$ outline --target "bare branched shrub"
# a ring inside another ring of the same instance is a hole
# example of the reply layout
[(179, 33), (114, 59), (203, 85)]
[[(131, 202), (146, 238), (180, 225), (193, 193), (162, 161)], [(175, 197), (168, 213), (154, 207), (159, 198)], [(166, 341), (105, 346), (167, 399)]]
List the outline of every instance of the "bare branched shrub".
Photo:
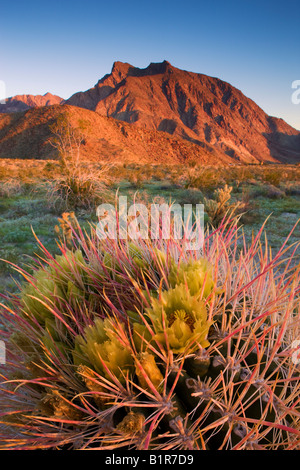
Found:
[(81, 147), (85, 142), (85, 140), (83, 132), (86, 126), (84, 122), (79, 121), (77, 129), (72, 125), (68, 119), (67, 115), (65, 114), (59, 116), (55, 123), (50, 126), (50, 129), (53, 134), (53, 136), (49, 143), (58, 151), (62, 170), (69, 172), (75, 172), (80, 171), (80, 153)]
[(50, 143), (58, 151), (60, 159), (60, 168), (61, 174), (53, 178), (52, 183), (48, 185), (48, 193), (50, 205), (67, 210), (78, 207), (86, 207), (91, 208), (101, 201), (108, 192), (106, 185), (108, 175), (108, 171), (111, 165), (105, 164), (99, 167), (96, 171), (84, 166), (81, 160), (81, 148), (85, 143), (84, 131), (87, 125), (82, 121), (79, 121), (78, 127), (74, 127), (69, 121), (66, 115), (62, 115), (51, 127), (53, 134), (53, 138)]

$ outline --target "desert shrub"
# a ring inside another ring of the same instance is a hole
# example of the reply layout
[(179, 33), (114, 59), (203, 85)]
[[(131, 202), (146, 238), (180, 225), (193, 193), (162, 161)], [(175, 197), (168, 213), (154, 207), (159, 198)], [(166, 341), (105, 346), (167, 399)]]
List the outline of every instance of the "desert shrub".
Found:
[(25, 281), (19, 296), (12, 297), (9, 306), (3, 307), (4, 326), (0, 334), (6, 344), (7, 364), (2, 367), (0, 403), (2, 427), (0, 431), (0, 449), (126, 449), (151, 450), (300, 449), (299, 415), (300, 376), (293, 341), (299, 338), (300, 288), (299, 269), (292, 269), (292, 257), (287, 261), (286, 245), (274, 257), (267, 246), (264, 250), (260, 239), (263, 227), (248, 246), (236, 224), (225, 225), (205, 236), (203, 251), (195, 253), (185, 250), (184, 243), (177, 240), (120, 240), (99, 239), (93, 229), (89, 235), (74, 230), (70, 249), (63, 242), (60, 255), (52, 256), (44, 247), (44, 260), (34, 262), (34, 274), (23, 273)]
[(0, 181), (7, 179), (9, 175), (8, 176), (8, 172), (7, 169), (3, 166), (1, 166), (0, 169)]
[(48, 205), (54, 207), (58, 210), (70, 210), (78, 208), (84, 208), (91, 209), (109, 197), (109, 192), (104, 174), (108, 170), (106, 169), (97, 173), (93, 171), (77, 170), (76, 173), (68, 172), (64, 174), (58, 175), (44, 183), (43, 185), (46, 190)]
[(233, 188), (226, 184), (223, 188), (219, 188), (214, 191), (213, 198), (211, 199), (204, 197), (204, 209), (208, 216), (209, 221), (212, 226), (217, 227), (223, 220), (226, 216), (230, 217), (237, 214), (238, 210), (241, 214), (245, 209), (245, 203), (241, 201), (233, 202), (231, 200), (231, 193)]
[(251, 192), (251, 196), (252, 198), (263, 197), (271, 199), (280, 199), (285, 197), (286, 195), (285, 191), (282, 189), (277, 187), (270, 184), (260, 184), (260, 185), (254, 188)]
[(239, 221), (243, 224), (247, 225), (255, 223), (257, 219), (259, 212), (259, 205), (257, 201), (252, 196), (252, 190), (247, 187), (243, 187), (242, 192), (240, 196), (240, 209), (242, 209), (242, 213), (239, 217)]
[(1, 181), (0, 182), (0, 197), (3, 198), (7, 198), (23, 194), (26, 190), (26, 186), (18, 179), (14, 178), (8, 178), (10, 179), (5, 179)]
[(282, 171), (282, 170), (277, 169), (279, 170), (274, 170), (266, 171), (263, 175), (263, 180), (273, 186), (279, 186), (279, 185), (283, 178)]
[[(163, 168), (155, 168), (153, 171), (153, 179), (160, 181), (161, 181), (165, 180), (166, 176), (165, 172)], [(170, 178), (171, 180), (171, 177)]]
[(224, 179), (221, 171), (218, 169), (207, 167), (194, 167), (192, 168), (188, 168), (184, 175), (185, 181), (185, 189), (195, 188), (200, 190), (203, 192), (207, 191), (211, 191), (220, 186), (224, 184)]
[(143, 169), (140, 169), (132, 171), (128, 174), (128, 180), (130, 183), (131, 187), (132, 187), (136, 189), (141, 189), (144, 185), (145, 181), (149, 180), (148, 179), (147, 174), (144, 173)]
[(289, 196), (300, 196), (300, 187), (299, 183), (287, 182), (289, 183), (284, 184), (284, 186), (280, 189), (284, 190), (285, 194)]
[(176, 201), (181, 204), (192, 204), (194, 205), (202, 203), (203, 197), (202, 192), (197, 189), (185, 189), (180, 192), (176, 198)]

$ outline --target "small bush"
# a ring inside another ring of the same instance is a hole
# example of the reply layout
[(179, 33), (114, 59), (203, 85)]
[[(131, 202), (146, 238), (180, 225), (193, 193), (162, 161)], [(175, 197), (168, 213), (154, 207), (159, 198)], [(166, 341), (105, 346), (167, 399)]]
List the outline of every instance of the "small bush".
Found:
[(0, 181), (0, 197), (3, 198), (8, 198), (19, 195), (24, 194), (24, 193), (26, 189), (25, 185), (19, 180), (15, 178), (12, 178)]
[(282, 171), (278, 170), (272, 170), (274, 171), (269, 171), (264, 174), (263, 177), (265, 181), (266, 182), (273, 186), (279, 186), (279, 185), (282, 180)]
[(91, 209), (101, 202), (109, 196), (109, 192), (102, 176), (98, 176), (94, 173), (86, 172), (82, 172), (79, 174), (58, 176), (47, 182), (44, 186), (47, 192), (48, 205), (52, 206), (59, 210), (69, 210), (79, 208), (84, 208)]
[(245, 205), (242, 201), (234, 202), (236, 203), (231, 202), (231, 193), (233, 188), (225, 184), (224, 188), (220, 188), (215, 190), (213, 195), (213, 199), (209, 199), (204, 196), (204, 207), (209, 219), (210, 224), (216, 228), (223, 220), (226, 216), (229, 217), (237, 214), (238, 209), (241, 213), (245, 209)]
[(270, 184), (264, 184), (266, 185), (261, 185), (257, 187), (251, 191), (251, 196), (252, 198), (263, 197), (271, 199), (280, 199), (285, 197), (286, 193), (281, 189), (277, 187)]

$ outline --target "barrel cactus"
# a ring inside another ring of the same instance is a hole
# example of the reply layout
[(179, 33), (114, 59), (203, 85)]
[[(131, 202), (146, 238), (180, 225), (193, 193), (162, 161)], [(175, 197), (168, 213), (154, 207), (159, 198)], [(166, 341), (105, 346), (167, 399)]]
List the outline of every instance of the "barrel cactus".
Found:
[(2, 305), (3, 328), (0, 335), (5, 341), (7, 352), (7, 364), (1, 367), (1, 449), (78, 449), (193, 450), (300, 449), (300, 373), (294, 341), (298, 339), (300, 306), (299, 289), (299, 271), (291, 256), (288, 260), (285, 245), (273, 259), (267, 245), (264, 251), (260, 242), (261, 231), (248, 246), (236, 224), (227, 224), (206, 235), (202, 252), (186, 252), (177, 240), (153, 241), (99, 240), (93, 230), (90, 235), (74, 234), (73, 246), (62, 243), (60, 256), (52, 256), (44, 247), (44, 262), (38, 266), (33, 274), (23, 273), (25, 280), (20, 295), (6, 300)]

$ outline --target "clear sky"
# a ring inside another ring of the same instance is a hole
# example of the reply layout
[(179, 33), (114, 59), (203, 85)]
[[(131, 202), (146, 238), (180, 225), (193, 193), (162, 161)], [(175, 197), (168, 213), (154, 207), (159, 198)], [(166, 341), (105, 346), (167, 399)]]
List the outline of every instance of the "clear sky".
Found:
[(21, 94), (44, 94), (48, 91), (64, 98), (70, 97), (73, 93), (90, 88), (111, 69), (113, 62), (117, 60), (128, 62), (135, 66), (144, 68), (151, 62), (159, 62), (165, 59), (176, 67), (220, 78), (234, 85), (271, 115), (282, 118), (300, 130), (300, 105), (292, 104), (292, 82), (300, 79), (300, 0), (242, 0), (236, 1), (184, 0), (154, 0), (147, 2), (140, 0), (80, 0), (50, 0), (16, 0), (11, 2), (0, 0), (0, 79), (6, 83), (6, 97)]

